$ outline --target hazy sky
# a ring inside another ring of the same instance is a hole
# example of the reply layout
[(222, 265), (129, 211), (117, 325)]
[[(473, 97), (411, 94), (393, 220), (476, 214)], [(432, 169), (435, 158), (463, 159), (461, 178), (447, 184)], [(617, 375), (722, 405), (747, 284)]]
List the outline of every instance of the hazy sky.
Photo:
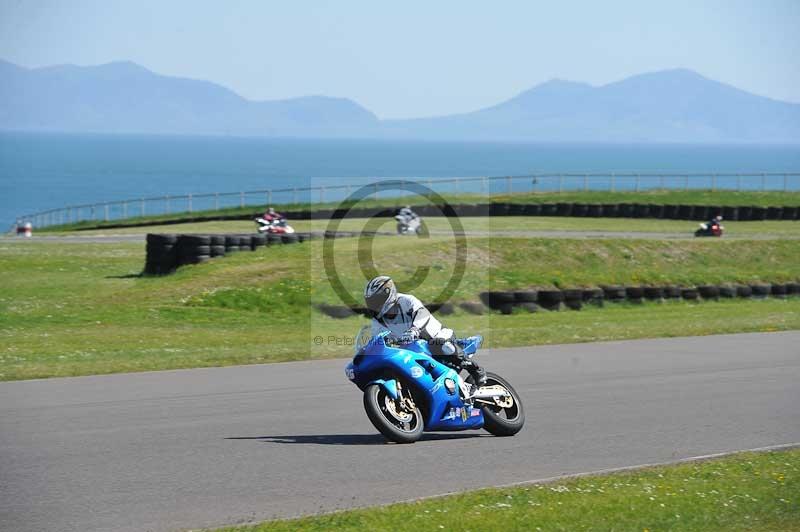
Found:
[(686, 66), (710, 77), (762, 95), (800, 103), (800, 0), (722, 1), (529, 1), (324, 1), (289, 0), (285, 1), (119, 0), (0, 0), (0, 58), (30, 67), (64, 63), (87, 65), (127, 59), (163, 74), (212, 80), (252, 99), (273, 99), (313, 94), (350, 97), (384, 118), (427, 116), (472, 110), (497, 103), (550, 78), (561, 78), (601, 84), (648, 71)]

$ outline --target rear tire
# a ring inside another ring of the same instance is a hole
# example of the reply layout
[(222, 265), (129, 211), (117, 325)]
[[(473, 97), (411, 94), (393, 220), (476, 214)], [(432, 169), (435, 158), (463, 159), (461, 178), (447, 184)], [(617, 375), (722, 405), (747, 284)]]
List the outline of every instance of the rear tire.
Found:
[[(513, 436), (521, 430), (525, 422), (525, 418), (523, 406), (518, 394), (507, 381), (495, 373), (487, 372), (487, 385), (498, 384), (502, 386), (511, 393), (513, 402), (510, 407), (504, 408), (497, 406), (492, 406), (481, 403), (481, 407), (484, 417), (484, 429), (493, 435), (502, 437), (509, 436)], [(468, 380), (472, 381), (471, 376)]]
[[(392, 415), (386, 405), (387, 400), (392, 401), (383, 387), (378, 384), (371, 384), (365, 389), (363, 401), (366, 413), (375, 428), (389, 440), (398, 443), (413, 443), (421, 438), (424, 428), (424, 424), (421, 412), (417, 406), (410, 414), (411, 421), (405, 424)], [(409, 393), (406, 388), (405, 393)]]

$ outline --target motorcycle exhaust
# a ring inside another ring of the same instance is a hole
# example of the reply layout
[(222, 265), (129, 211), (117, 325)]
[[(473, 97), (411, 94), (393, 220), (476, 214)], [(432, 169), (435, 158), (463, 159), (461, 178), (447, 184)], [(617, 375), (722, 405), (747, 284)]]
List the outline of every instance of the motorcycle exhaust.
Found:
[(489, 386), (483, 386), (479, 388), (474, 393), (471, 397), (475, 399), (490, 399), (496, 397), (507, 397), (511, 395), (503, 386), (497, 385), (493, 385)]

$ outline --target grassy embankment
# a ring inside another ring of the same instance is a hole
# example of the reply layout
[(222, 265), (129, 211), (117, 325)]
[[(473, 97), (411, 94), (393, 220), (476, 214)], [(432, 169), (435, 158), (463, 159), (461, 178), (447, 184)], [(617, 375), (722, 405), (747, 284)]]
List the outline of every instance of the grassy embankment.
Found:
[[(144, 261), (143, 244), (106, 244), (0, 243), (0, 379), (4, 380), (349, 356), (350, 348), (327, 343), (315, 346), (311, 338), (355, 332), (364, 320), (358, 317), (335, 321), (312, 308), (318, 302), (339, 303), (321, 268), (321, 241), (297, 245), (272, 247), (183, 268), (173, 275), (160, 278), (138, 277)], [(469, 237), (467, 271), (452, 300), (475, 301), (481, 290), (555, 286), (589, 286), (601, 283), (639, 284), (776, 281), (800, 279), (800, 241), (679, 241), (665, 246), (663, 241), (522, 239)], [(490, 347), (748, 331), (800, 329), (800, 299), (760, 301), (680, 302), (634, 306), (624, 304), (574, 312), (474, 316), (459, 310), (445, 322), (461, 333), (482, 332)], [(452, 240), (437, 236), (421, 247), (415, 238), (377, 237), (373, 249), (377, 269), (395, 276), (402, 290), (417, 267), (433, 265), (426, 280), (414, 292), (423, 299), (432, 300), (452, 275)], [(363, 288), (356, 239), (336, 240), (336, 265), (346, 289), (357, 298)]]
[[(530, 192), (487, 196), (472, 194), (442, 194), (446, 201), (455, 204), (470, 204), (491, 202), (534, 203), (578, 202), (583, 203), (639, 203), (732, 206), (800, 206), (800, 192), (745, 192), (698, 190), (688, 191), (666, 191), (630, 192), (556, 192), (536, 193)], [(48, 232), (61, 232), (101, 228), (111, 225), (126, 224), (130, 225), (153, 224), (188, 218), (198, 221), (224, 216), (251, 216), (264, 211), (266, 206), (228, 207), (214, 211), (199, 211), (152, 215), (107, 222), (97, 220), (47, 227)], [(421, 205), (429, 203), (425, 198), (413, 196), (405, 198), (366, 199), (357, 205), (364, 207), (379, 206), (394, 207), (403, 204)], [(329, 209), (338, 207), (340, 202), (309, 203), (279, 205), (280, 210)]]
[(479, 530), (484, 531), (543, 530), (706, 531), (757, 531), (784, 532), (800, 530), (800, 449), (779, 452), (743, 453), (720, 459), (599, 476), (591, 476), (542, 484), (499, 489), (489, 489), (377, 508), (356, 510), (299, 519), (267, 522), (260, 525), (225, 528), (224, 532), (259, 532), (345, 530)]

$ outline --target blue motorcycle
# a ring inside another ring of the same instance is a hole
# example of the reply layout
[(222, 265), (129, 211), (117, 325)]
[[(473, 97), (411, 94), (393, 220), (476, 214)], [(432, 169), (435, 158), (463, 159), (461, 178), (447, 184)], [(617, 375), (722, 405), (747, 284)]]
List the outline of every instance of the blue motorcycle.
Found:
[[(483, 428), (495, 436), (511, 436), (520, 431), (524, 423), (524, 410), (518, 394), (506, 380), (493, 373), (487, 373), (487, 383), (481, 387), (474, 386), (472, 376), (463, 379), (459, 369), (432, 358), (427, 341), (421, 340), (401, 345), (386, 332), (371, 338), (367, 326), (361, 331), (356, 340), (355, 357), (345, 368), (346, 376), (364, 393), (363, 401), (366, 414), (372, 423), (388, 440), (399, 443), (411, 443), (417, 441), (424, 431), (456, 431)], [(482, 340), (481, 335), (458, 340), (466, 356), (471, 358), (479, 348)]]

